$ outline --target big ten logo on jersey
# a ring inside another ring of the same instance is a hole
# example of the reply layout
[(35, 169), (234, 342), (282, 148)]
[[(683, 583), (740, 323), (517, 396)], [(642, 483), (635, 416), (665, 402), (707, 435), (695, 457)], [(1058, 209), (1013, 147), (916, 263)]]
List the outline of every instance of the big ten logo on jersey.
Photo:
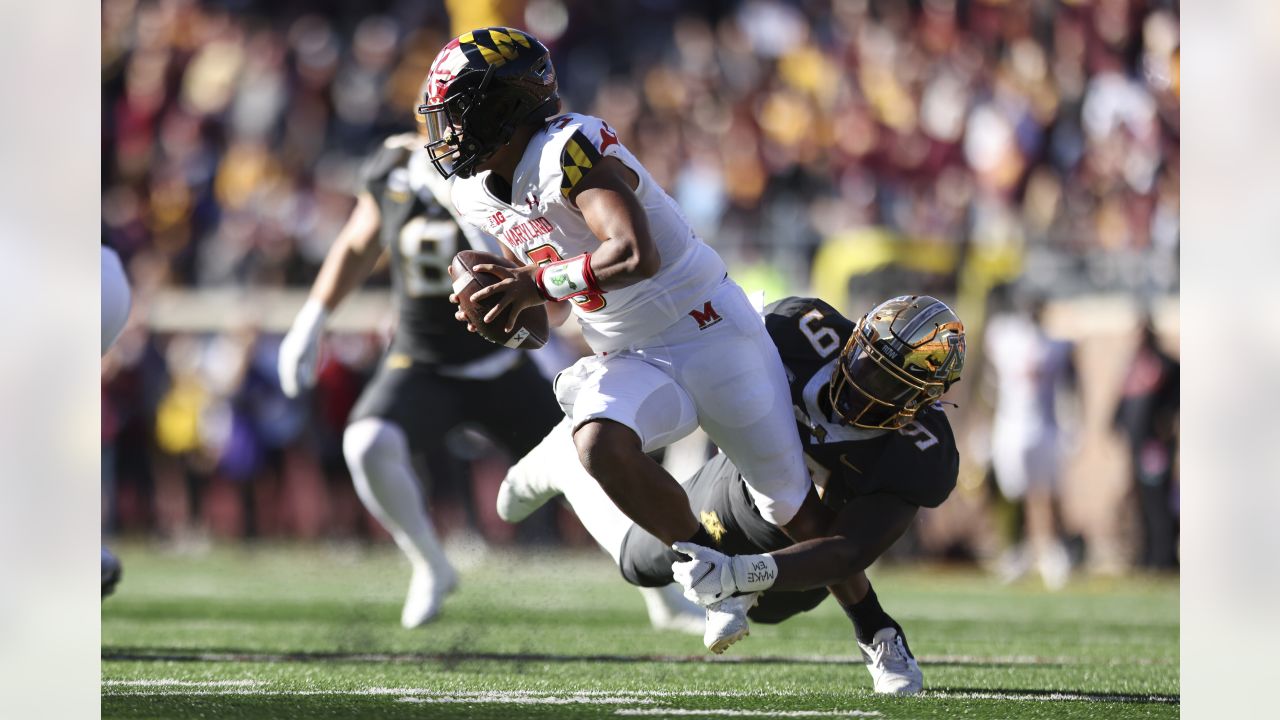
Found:
[(502, 211), (498, 211), (488, 216), (486, 230), (492, 234), (496, 234), (500, 230), (502, 225), (506, 222), (506, 216)]
[(397, 251), (400, 256), (400, 271), (405, 293), (410, 297), (444, 296), (450, 292), (452, 285), (446, 270), (458, 249), (458, 226), (450, 219), (432, 219), (422, 216), (416, 216), (405, 223), (399, 235)]

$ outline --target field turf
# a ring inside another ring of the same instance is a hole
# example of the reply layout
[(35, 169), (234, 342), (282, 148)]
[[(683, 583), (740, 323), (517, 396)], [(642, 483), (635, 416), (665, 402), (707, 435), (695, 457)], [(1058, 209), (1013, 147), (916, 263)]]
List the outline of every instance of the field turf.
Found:
[(925, 673), (927, 692), (921, 697), (887, 698), (870, 693), (870, 676), (858, 661), (850, 625), (834, 601), (778, 626), (753, 625), (752, 634), (719, 659), (705, 653), (699, 637), (650, 630), (641, 600), (602, 553), (526, 553), (497, 555), (464, 548), (456, 554), (463, 582), (436, 623), (415, 631), (400, 630), (398, 618), (408, 567), (393, 550), (326, 546), (235, 546), (192, 554), (127, 543), (117, 548), (125, 564), (124, 581), (102, 608), (103, 718), (582, 718), (586, 717), (691, 718), (1165, 718), (1179, 715), (1178, 595), (1176, 578), (1084, 579), (1053, 595), (1032, 582), (1003, 588), (975, 571), (933, 567), (887, 568), (871, 573), (883, 605), (904, 625)]

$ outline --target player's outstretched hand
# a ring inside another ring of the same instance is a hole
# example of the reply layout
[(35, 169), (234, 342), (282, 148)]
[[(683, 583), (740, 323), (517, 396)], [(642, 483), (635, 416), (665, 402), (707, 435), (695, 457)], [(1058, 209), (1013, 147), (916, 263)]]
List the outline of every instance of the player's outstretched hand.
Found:
[(506, 316), (504, 330), (509, 333), (515, 329), (518, 315), (525, 309), (545, 302), (534, 279), (537, 271), (537, 265), (528, 265), (512, 269), (493, 264), (477, 264), (472, 271), (476, 273), (488, 273), (501, 277), (502, 279), (475, 292), (471, 297), (472, 301), (478, 303), (491, 299), (495, 300), (492, 307), (485, 315), (483, 319), (485, 323), (493, 323), (499, 318)]
[(683, 586), (685, 597), (705, 607), (730, 596), (737, 591), (733, 578), (731, 567), (731, 558), (718, 551), (689, 542), (677, 542), (672, 545), (672, 549), (679, 553), (690, 556), (689, 560), (679, 561), (672, 564), (674, 579)]
[(770, 554), (729, 556), (712, 549), (688, 542), (677, 542), (672, 545), (672, 550), (690, 556), (689, 560), (672, 563), (674, 579), (684, 587), (685, 597), (706, 607), (738, 593), (764, 591), (773, 585), (777, 577), (777, 563)]

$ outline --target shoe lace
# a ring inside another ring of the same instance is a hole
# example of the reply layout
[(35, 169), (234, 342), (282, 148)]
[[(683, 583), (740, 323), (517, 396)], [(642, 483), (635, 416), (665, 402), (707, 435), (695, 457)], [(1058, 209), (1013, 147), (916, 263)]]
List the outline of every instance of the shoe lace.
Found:
[(895, 635), (892, 640), (876, 644), (872, 648), (872, 659), (874, 664), (896, 672), (904, 671), (908, 668), (907, 655), (900, 636)]

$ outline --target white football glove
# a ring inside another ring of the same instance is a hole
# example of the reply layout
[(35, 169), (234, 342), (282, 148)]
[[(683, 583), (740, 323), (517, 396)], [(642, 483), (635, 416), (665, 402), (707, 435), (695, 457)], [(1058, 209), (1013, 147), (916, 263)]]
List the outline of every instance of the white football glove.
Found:
[(299, 312), (292, 326), (281, 342), (278, 353), (278, 371), (281, 387), (285, 395), (292, 398), (299, 396), (301, 392), (314, 386), (319, 362), (320, 341), (328, 314), (319, 300), (309, 299)]
[(706, 607), (739, 593), (762, 591), (772, 586), (777, 576), (777, 565), (769, 554), (755, 555), (728, 556), (718, 551), (688, 542), (677, 542), (671, 546), (676, 552), (691, 556), (691, 560), (679, 561), (672, 564), (674, 579), (683, 586), (685, 597)]

